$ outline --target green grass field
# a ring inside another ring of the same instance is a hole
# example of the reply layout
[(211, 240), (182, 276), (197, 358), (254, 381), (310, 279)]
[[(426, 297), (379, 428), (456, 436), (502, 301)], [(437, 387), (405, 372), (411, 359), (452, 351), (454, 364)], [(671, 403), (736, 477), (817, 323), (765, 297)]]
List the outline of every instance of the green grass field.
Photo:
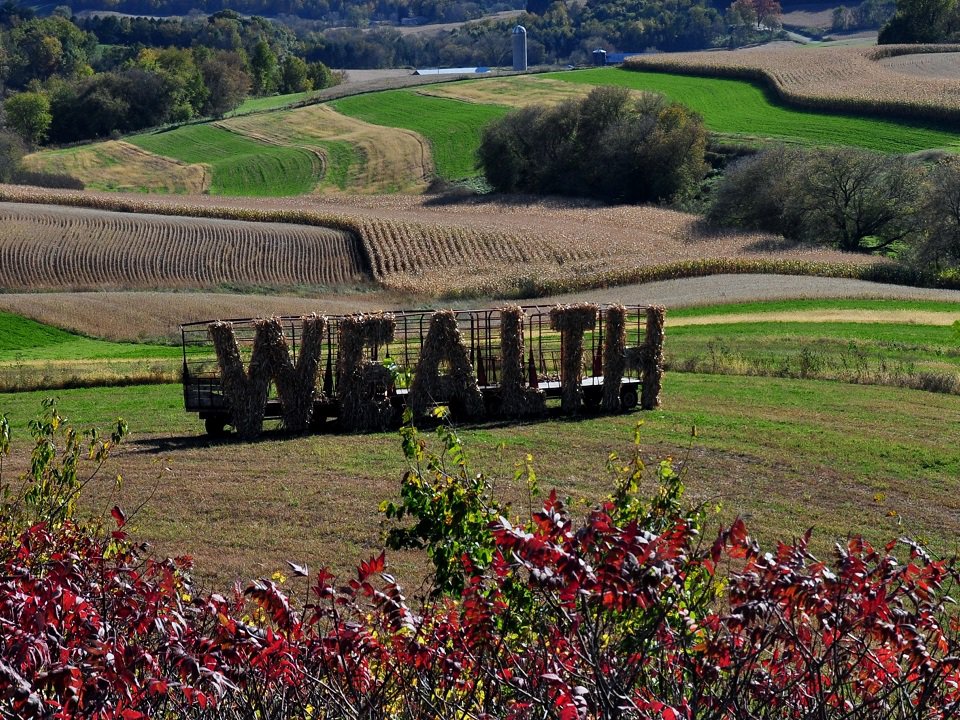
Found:
[(822, 145), (862, 147), (882, 152), (907, 153), (933, 148), (949, 148), (955, 151), (960, 150), (960, 135), (942, 126), (898, 120), (875, 119), (794, 109), (772, 102), (769, 94), (760, 85), (741, 80), (699, 77), (677, 74), (632, 71), (616, 68), (600, 68), (572, 72), (552, 73), (545, 76), (564, 81), (594, 85), (612, 85), (657, 92), (689, 107), (702, 115), (709, 129), (718, 133), (756, 138), (773, 138)]
[(23, 360), (59, 360), (156, 359), (181, 358), (180, 347), (132, 343), (118, 343), (83, 337), (9, 313), (0, 312), (0, 361)]
[[(514, 463), (531, 452), (543, 491), (555, 487), (581, 510), (610, 491), (612, 479), (604, 467), (609, 453), (629, 454), (633, 426), (641, 419), (644, 457), (649, 463), (669, 455), (686, 465), (689, 501), (723, 506), (716, 523), (741, 515), (767, 548), (774, 539), (795, 536), (813, 526), (815, 552), (828, 552), (835, 539), (859, 532), (876, 541), (904, 534), (920, 536), (939, 552), (955, 551), (960, 525), (960, 397), (885, 387), (868, 387), (821, 381), (670, 373), (665, 378), (662, 410), (586, 419), (469, 427), (461, 429), (471, 467), (489, 472), (497, 495), (514, 503), (513, 514), (527, 512), (526, 490), (513, 481)], [(404, 465), (396, 433), (286, 437), (269, 434), (257, 443), (210, 443), (203, 438), (199, 421), (183, 412), (180, 385), (58, 391), (61, 411), (79, 425), (108, 427), (119, 414), (129, 421), (134, 437), (88, 493), (87, 507), (98, 512), (117, 502), (127, 509), (147, 503), (134, 522), (135, 532), (162, 553), (194, 554), (199, 574), (226, 588), (235, 577), (248, 578), (284, 568), (286, 559), (345, 571), (380, 547), (379, 502), (396, 497)], [(15, 454), (9, 468), (26, 462), (26, 425), (48, 392), (0, 395), (0, 413), (8, 412), (14, 427)], [(408, 582), (425, 564), (421, 556), (394, 553), (393, 568)], [(111, 489), (114, 472), (122, 472), (125, 484), (119, 494)]]
[(227, 114), (227, 117), (232, 117), (249, 113), (285, 108), (294, 103), (302, 101), (314, 95), (314, 91), (294, 93), (262, 97), (252, 97), (248, 98), (239, 106), (233, 111)]
[(420, 95), (412, 90), (394, 90), (349, 97), (331, 103), (338, 112), (374, 124), (407, 129), (417, 132), (428, 140), (432, 148), (437, 175), (443, 179), (454, 180), (477, 176), (475, 157), (483, 129), (489, 122), (504, 115), (510, 109), (500, 106), (478, 104)]
[(317, 179), (317, 159), (308, 151), (298, 148), (267, 145), (208, 124), (198, 124), (179, 127), (171, 130), (132, 136), (127, 141), (148, 151), (188, 163), (208, 163), (212, 172), (210, 192), (215, 194), (247, 196), (281, 196), (303, 194), (313, 189)]
[[(672, 370), (729, 374), (805, 377), (843, 380), (856, 383), (896, 385), (960, 393), (960, 303), (922, 301), (852, 300), (800, 300), (763, 303), (748, 303), (679, 309), (668, 313), (670, 325), (665, 350), (668, 366)], [(710, 324), (682, 324), (693, 319)]]
[(118, 343), (83, 337), (12, 314), (0, 312), (0, 390), (128, 384), (134, 382), (169, 382), (177, 378), (182, 355), (180, 347), (134, 343)]

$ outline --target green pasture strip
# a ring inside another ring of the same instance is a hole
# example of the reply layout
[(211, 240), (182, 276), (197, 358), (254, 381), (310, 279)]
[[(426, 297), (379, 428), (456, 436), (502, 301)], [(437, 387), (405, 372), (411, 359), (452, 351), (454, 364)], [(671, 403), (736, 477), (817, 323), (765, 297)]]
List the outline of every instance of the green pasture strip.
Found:
[(247, 99), (233, 111), (227, 114), (228, 117), (269, 110), (281, 109), (293, 104), (307, 99), (315, 94), (313, 90), (305, 92), (294, 93), (264, 97), (252, 98)]
[(150, 152), (189, 163), (206, 163), (211, 167), (212, 175), (210, 192), (214, 194), (249, 196), (281, 196), (301, 194), (311, 191), (316, 183), (314, 168), (317, 161), (308, 150), (268, 145), (208, 124), (199, 124), (179, 127), (171, 130), (132, 136), (127, 141)]
[(180, 358), (181, 351), (179, 347), (133, 343), (117, 343), (83, 337), (9, 313), (0, 312), (0, 361), (65, 360), (162, 359)]
[(421, 95), (413, 90), (392, 90), (349, 97), (337, 100), (331, 104), (338, 112), (373, 124), (408, 129), (418, 133), (427, 139), (431, 146), (437, 175), (443, 179), (454, 180), (476, 176), (475, 157), (483, 129), (489, 122), (506, 114), (510, 108)]
[(779, 322), (766, 322), (721, 323), (710, 325), (688, 325), (669, 328), (670, 339), (691, 335), (713, 334), (741, 338), (753, 342), (771, 338), (813, 338), (871, 342), (885, 347), (940, 348), (945, 352), (949, 349), (960, 353), (960, 336), (953, 326), (941, 326), (901, 323), (813, 322)]
[(364, 159), (356, 146), (347, 141), (319, 141), (313, 140), (313, 144), (322, 149), (326, 160), (325, 173), (320, 185), (324, 187), (335, 187), (341, 190), (348, 190), (353, 169), (362, 167)]
[(702, 77), (669, 73), (636, 71), (617, 68), (600, 68), (587, 70), (547, 74), (543, 76), (572, 83), (621, 86), (636, 90), (654, 91), (685, 105), (702, 115), (709, 129), (718, 133), (799, 141), (817, 145), (854, 146), (890, 153), (907, 153), (934, 148), (960, 149), (960, 134), (948, 130), (942, 125), (902, 120), (869, 118), (791, 108), (771, 101), (771, 94), (759, 84), (743, 80)]
[[(525, 513), (525, 488), (513, 486), (513, 463), (531, 452), (543, 490), (554, 487), (580, 507), (609, 493), (613, 483), (603, 467), (611, 450), (628, 457), (633, 426), (641, 419), (644, 457), (650, 464), (667, 455), (686, 463), (689, 501), (724, 506), (717, 522), (741, 515), (763, 543), (799, 535), (808, 527), (815, 527), (814, 550), (827, 553), (836, 538), (859, 532), (876, 542), (906, 534), (921, 534), (940, 552), (956, 549), (960, 519), (960, 397), (893, 388), (774, 378), (730, 377), (668, 373), (664, 382), (662, 410), (592, 418), (460, 428), (472, 469), (488, 471), (497, 483), (497, 492), (515, 499), (514, 513)], [(196, 418), (183, 413), (180, 385), (59, 391), (60, 411), (78, 425), (107, 427), (118, 415), (126, 418), (136, 436), (156, 435), (162, 457), (135, 451), (116, 462), (134, 491), (140, 483), (145, 500), (155, 488), (156, 456), (177, 476), (204, 478), (219, 506), (231, 508), (217, 532), (188, 535), (194, 521), (182, 512), (147, 511), (140, 528), (146, 539), (161, 538), (177, 552), (203, 553), (189, 543), (228, 542), (232, 552), (247, 546), (247, 554), (262, 560), (265, 542), (276, 542), (249, 525), (254, 517), (316, 512), (341, 524), (362, 528), (366, 543), (380, 542), (375, 509), (380, 500), (396, 498), (404, 465), (397, 434), (323, 435), (291, 440), (269, 435), (259, 443), (210, 444), (194, 439), (203, 432)], [(347, 568), (372, 546), (338, 545), (336, 557), (306, 556), (317, 544), (316, 523), (287, 523), (279, 535), (313, 564), (339, 563)], [(0, 395), (0, 413), (9, 413), (16, 443), (23, 443), (27, 423), (50, 392)], [(314, 508), (316, 492), (336, 482), (342, 495)], [(295, 506), (286, 497), (303, 484), (308, 486)], [(150, 502), (176, 505), (178, 498), (163, 499), (163, 491)], [(224, 477), (216, 475), (223, 461), (232, 464)], [(207, 529), (210, 518), (195, 521)], [(199, 568), (214, 575), (218, 568)], [(251, 577), (262, 570), (248, 568)]]
[(960, 302), (923, 300), (875, 299), (810, 299), (778, 300), (694, 306), (668, 309), (668, 323), (670, 318), (681, 318), (763, 313), (832, 311), (841, 310), (863, 310), (883, 312), (901, 310), (954, 313), (960, 312)]
[[(960, 336), (954, 328), (911, 325), (836, 323), (742, 323), (669, 327), (664, 349), (669, 368), (678, 369), (693, 360), (699, 361), (693, 368), (723, 373), (739, 361), (754, 362), (752, 371), (761, 374), (808, 374), (822, 377), (824, 373), (842, 373), (864, 379), (881, 371), (905, 376), (919, 372), (960, 373)], [(802, 354), (804, 368), (801, 372), (798, 363)]]

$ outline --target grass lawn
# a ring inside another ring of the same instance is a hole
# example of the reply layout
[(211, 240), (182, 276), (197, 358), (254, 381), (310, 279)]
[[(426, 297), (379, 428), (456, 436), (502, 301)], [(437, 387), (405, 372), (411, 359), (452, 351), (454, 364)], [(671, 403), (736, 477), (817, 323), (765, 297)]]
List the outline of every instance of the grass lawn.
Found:
[(170, 130), (131, 136), (128, 141), (150, 152), (189, 163), (206, 163), (211, 167), (212, 175), (210, 191), (215, 194), (247, 196), (281, 196), (303, 194), (313, 189), (317, 175), (317, 159), (308, 151), (298, 148), (270, 145), (253, 140), (208, 124), (186, 125)]
[[(937, 551), (953, 551), (960, 528), (960, 397), (900, 389), (806, 380), (669, 373), (665, 380), (662, 410), (617, 416), (463, 428), (462, 433), (473, 468), (486, 470), (494, 481), (496, 495), (514, 503), (513, 514), (526, 512), (526, 491), (513, 482), (514, 463), (532, 452), (543, 489), (556, 487), (580, 508), (608, 493), (611, 479), (604, 467), (610, 451), (629, 455), (632, 427), (641, 419), (644, 457), (650, 461), (670, 455), (686, 464), (689, 499), (723, 507), (714, 522), (742, 515), (762, 542), (797, 535), (813, 525), (815, 551), (827, 552), (835, 538), (862, 532), (876, 541), (905, 533), (921, 536)], [(127, 509), (146, 503), (133, 520), (139, 534), (163, 554), (190, 553), (197, 559), (199, 573), (222, 588), (236, 577), (247, 579), (285, 566), (285, 559), (345, 570), (380, 547), (381, 522), (377, 508), (382, 499), (395, 498), (404, 464), (396, 433), (288, 438), (270, 433), (256, 443), (209, 443), (198, 421), (183, 412), (179, 385), (58, 391), (61, 411), (80, 425), (108, 426), (118, 414), (128, 420), (135, 435), (105, 471), (103, 482), (87, 495), (87, 508), (100, 512), (118, 502)], [(0, 411), (9, 413), (15, 432), (14, 469), (27, 463), (26, 425), (48, 392), (0, 395)], [(408, 583), (423, 571), (423, 558), (414, 553), (395, 553), (393, 566)], [(124, 475), (122, 491), (114, 492), (111, 480), (118, 471)]]
[(691, 108), (702, 115), (709, 129), (718, 133), (759, 138), (774, 138), (823, 145), (862, 147), (883, 152), (908, 153), (931, 148), (949, 148), (960, 152), (960, 134), (951, 131), (942, 125), (891, 119), (876, 119), (796, 109), (772, 102), (770, 94), (759, 85), (747, 81), (721, 78), (709, 78), (667, 73), (631, 71), (618, 68), (593, 69), (549, 74), (545, 76), (569, 82), (596, 85), (613, 85), (658, 92)]
[(344, 98), (331, 103), (337, 111), (369, 123), (412, 130), (426, 138), (431, 145), (436, 171), (441, 178), (453, 180), (476, 176), (475, 155), (483, 129), (489, 122), (504, 115), (510, 109), (502, 106), (478, 104), (421, 95), (412, 90), (392, 90)]

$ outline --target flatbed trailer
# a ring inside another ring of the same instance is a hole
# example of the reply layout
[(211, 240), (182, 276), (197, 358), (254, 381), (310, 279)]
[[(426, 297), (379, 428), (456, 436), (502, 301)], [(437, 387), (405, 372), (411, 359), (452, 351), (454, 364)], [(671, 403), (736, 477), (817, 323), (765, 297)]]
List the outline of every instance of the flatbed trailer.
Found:
[[(232, 424), (231, 409), (224, 393), (220, 367), (209, 331), (211, 320), (181, 324), (183, 359), (182, 372), (185, 411), (199, 414), (209, 434), (220, 435)], [(396, 322), (393, 341), (380, 345), (367, 346), (364, 350), (364, 359), (383, 364), (391, 369), (395, 381), (384, 389), (399, 419), (434, 311), (390, 311)], [(551, 327), (550, 306), (524, 305), (525, 386), (539, 389), (547, 399), (561, 398), (563, 343), (562, 334)], [(469, 353), (479, 388), (488, 407), (495, 406), (500, 390), (500, 309), (455, 311), (458, 328)], [(314, 404), (313, 427), (319, 431), (339, 415), (338, 341), (342, 316), (327, 316), (322, 358), (317, 383), (320, 392)], [(586, 410), (599, 407), (604, 391), (603, 362), (605, 306), (600, 305), (595, 328), (584, 333), (582, 378), (580, 384)], [(644, 344), (647, 322), (647, 305), (626, 306), (626, 345), (634, 347)], [(249, 362), (254, 340), (256, 318), (230, 319), (242, 360)], [(636, 368), (626, 370), (621, 380), (620, 403), (623, 410), (635, 409), (639, 401), (642, 378)], [(279, 317), (292, 362), (296, 363), (303, 335), (303, 318), (298, 316)], [(273, 391), (266, 404), (264, 419), (282, 418), (282, 403)]]

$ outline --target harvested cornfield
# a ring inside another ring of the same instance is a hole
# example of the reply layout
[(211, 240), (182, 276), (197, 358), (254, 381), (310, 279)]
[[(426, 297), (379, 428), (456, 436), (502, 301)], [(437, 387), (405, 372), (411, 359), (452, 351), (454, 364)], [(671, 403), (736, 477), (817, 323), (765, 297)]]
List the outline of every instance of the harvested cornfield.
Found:
[(0, 287), (12, 290), (121, 289), (183, 288), (202, 289), (229, 286), (260, 286), (279, 287), (341, 285), (369, 280), (364, 254), (354, 234), (344, 230), (273, 223), (247, 223), (230, 220), (168, 217), (51, 206), (0, 203)]
[[(433, 171), (430, 149), (424, 139), (412, 131), (375, 125), (342, 115), (326, 105), (315, 105), (279, 113), (257, 114), (234, 118), (221, 122), (216, 125), (260, 142), (274, 145), (306, 147), (324, 156), (326, 182), (321, 185), (321, 191), (331, 188), (366, 193), (422, 190)], [(347, 143), (355, 152), (355, 162), (331, 159), (330, 142)]]
[[(153, 196), (148, 200), (132, 196), (36, 190), (0, 186), (0, 200), (94, 207), (125, 212), (258, 221), (247, 228), (263, 228), (275, 223), (343, 229), (360, 240), (350, 251), (362, 251), (371, 275), (386, 289), (401, 294), (443, 298), (487, 296), (525, 297), (673, 277), (731, 272), (782, 272), (858, 277), (878, 263), (877, 258), (822, 249), (799, 248), (773, 236), (753, 233), (720, 233), (703, 231), (696, 216), (649, 206), (602, 207), (575, 201), (471, 201), (439, 204), (421, 196), (352, 196), (326, 200), (319, 198), (259, 199), (253, 208), (249, 199), (191, 197), (186, 205), (181, 199)], [(245, 259), (238, 267), (259, 260), (255, 256)]]
[(954, 79), (903, 73), (892, 59), (903, 55), (916, 55), (919, 46), (927, 53), (960, 52), (960, 45), (889, 45), (877, 47), (846, 47), (824, 48), (784, 47), (725, 52), (708, 51), (638, 56), (627, 60), (624, 67), (641, 70), (655, 70), (744, 78), (764, 81), (787, 102), (801, 106), (829, 110), (879, 113), (902, 117), (953, 120), (960, 119), (960, 87)]
[(85, 187), (99, 190), (145, 192), (182, 193), (202, 193), (210, 188), (210, 172), (208, 167), (199, 163), (187, 163), (154, 154), (129, 143), (120, 141), (107, 141), (101, 143), (60, 150), (46, 150), (28, 155), (23, 160), (24, 167), (30, 171), (65, 174), (81, 180)]

